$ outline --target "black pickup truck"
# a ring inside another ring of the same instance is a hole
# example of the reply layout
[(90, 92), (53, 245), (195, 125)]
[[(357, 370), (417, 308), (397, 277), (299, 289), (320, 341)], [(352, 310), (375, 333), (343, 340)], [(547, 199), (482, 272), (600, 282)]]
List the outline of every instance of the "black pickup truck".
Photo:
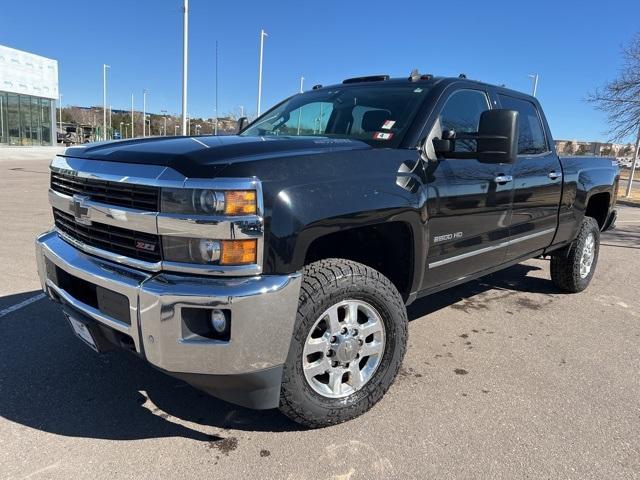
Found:
[(36, 239), (38, 269), (44, 291), (61, 305), (74, 331), (97, 352), (119, 347), (135, 353), (158, 368), (222, 399), (252, 408), (280, 408), (288, 417), (313, 428), (358, 417), (381, 399), (396, 377), (407, 346), (407, 306), (414, 300), (534, 257), (550, 256), (551, 279), (560, 290), (577, 293), (587, 287), (596, 269), (600, 232), (613, 227), (620, 171), (609, 159), (589, 157), (558, 158), (547, 122), (537, 99), (518, 92), (462, 78), (441, 78), (413, 73), (409, 78), (363, 77), (312, 90), (286, 99), (232, 136), (163, 137), (111, 142), (70, 148), (52, 161), (49, 195), (56, 227)]

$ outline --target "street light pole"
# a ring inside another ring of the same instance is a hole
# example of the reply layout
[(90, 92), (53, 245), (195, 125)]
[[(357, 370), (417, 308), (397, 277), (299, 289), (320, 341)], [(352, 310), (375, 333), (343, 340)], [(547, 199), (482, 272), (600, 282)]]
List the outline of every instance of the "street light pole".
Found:
[(188, 66), (188, 0), (183, 0), (183, 74), (182, 97), (182, 134), (185, 135), (187, 126), (187, 94)]
[[(302, 107), (301, 107), (297, 110), (299, 110), (297, 126), (297, 135), (300, 135), (301, 125), (301, 115)], [(305, 77), (301, 76), (300, 83), (300, 93), (303, 93), (303, 88), (304, 78)]]
[(131, 97), (131, 138), (133, 138), (134, 134), (134, 95), (132, 92)]
[(215, 118), (214, 135), (218, 135), (218, 41), (216, 41), (215, 46)]
[(244, 106), (240, 105), (239, 107), (241, 112), (240, 118), (241, 116), (241, 118), (244, 117)]
[(163, 113), (164, 119), (164, 125), (163, 136), (166, 136), (167, 120), (166, 116), (167, 112), (166, 110), (161, 110), (162, 115)]
[(636, 168), (636, 163), (638, 162), (640, 143), (640, 129), (639, 129), (635, 146), (633, 162), (632, 163), (631, 170), (627, 186), (626, 195), (624, 196), (628, 197), (631, 196), (632, 187)]
[(62, 133), (62, 102), (63, 94), (60, 93), (59, 96), (59, 120), (60, 130)]
[(537, 89), (538, 84), (539, 76), (538, 74), (530, 74), (529, 77), (533, 80), (532, 93), (533, 97), (536, 97)]
[(261, 107), (262, 85), (263, 63), (264, 38), (268, 34), (262, 29), (260, 33), (260, 43), (259, 66), (259, 71), (258, 88), (257, 111), (257, 116), (260, 116), (261, 112)]
[[(301, 125), (301, 115), (302, 107), (300, 107), (299, 110), (297, 126), (297, 135), (300, 135)], [(304, 78), (305, 77), (301, 76), (300, 81), (300, 93), (303, 93), (303, 88)]]
[(109, 65), (103, 64), (103, 128), (104, 130), (102, 136), (102, 140), (106, 140), (107, 123), (106, 116), (106, 109), (107, 87), (106, 70), (111, 67)]
[(146, 89), (144, 89), (143, 92), (143, 135), (141, 136), (145, 137), (146, 135), (146, 97), (148, 93)]

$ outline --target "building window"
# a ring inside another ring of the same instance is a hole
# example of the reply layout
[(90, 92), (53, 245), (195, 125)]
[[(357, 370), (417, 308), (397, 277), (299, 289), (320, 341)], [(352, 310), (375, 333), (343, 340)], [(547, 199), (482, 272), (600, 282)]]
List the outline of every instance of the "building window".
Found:
[(0, 144), (19, 145), (51, 145), (53, 129), (52, 120), (52, 100), (44, 98), (1, 92), (0, 90)]
[(8, 112), (7, 116), (9, 140), (9, 144), (14, 145), (19, 145), (21, 138), (20, 118), (19, 109), (19, 99), (17, 94), (9, 94), (7, 103), (8, 107)]
[(7, 116), (7, 95), (1, 92), (0, 93), (0, 144), (4, 144), (8, 143)]
[(43, 145), (47, 145), (51, 144), (51, 134), (52, 130), (51, 117), (51, 100), (42, 98), (40, 100), (40, 105), (42, 132), (41, 140)]

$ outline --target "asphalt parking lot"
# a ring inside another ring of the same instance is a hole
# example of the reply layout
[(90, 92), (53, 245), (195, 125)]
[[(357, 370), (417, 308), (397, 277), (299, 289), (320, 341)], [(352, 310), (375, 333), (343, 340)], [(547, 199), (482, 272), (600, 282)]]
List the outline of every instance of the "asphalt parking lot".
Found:
[(47, 160), (24, 161), (1, 159), (0, 227), (0, 478), (149, 478), (238, 478), (331, 479), (560, 478), (567, 479), (640, 478), (640, 208), (620, 207), (618, 229), (603, 235), (597, 273), (588, 291), (573, 295), (560, 294), (550, 282), (548, 261), (534, 260), (415, 303), (410, 309), (410, 346), (399, 378), (380, 404), (362, 418), (323, 430), (303, 430), (276, 411), (256, 412), (221, 402), (157, 371), (130, 354), (116, 352), (98, 356), (76, 339), (55, 304), (38, 298), (19, 309), (11, 309), (39, 294), (32, 239), (53, 223), (47, 203)]

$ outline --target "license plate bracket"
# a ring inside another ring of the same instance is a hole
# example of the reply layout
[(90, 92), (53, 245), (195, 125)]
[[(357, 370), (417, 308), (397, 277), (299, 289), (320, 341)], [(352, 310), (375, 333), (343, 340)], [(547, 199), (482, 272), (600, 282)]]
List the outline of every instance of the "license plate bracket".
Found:
[(80, 339), (97, 353), (100, 353), (97, 342), (93, 335), (89, 326), (84, 322), (68, 314), (64, 314), (70, 324), (73, 331), (76, 335)]

